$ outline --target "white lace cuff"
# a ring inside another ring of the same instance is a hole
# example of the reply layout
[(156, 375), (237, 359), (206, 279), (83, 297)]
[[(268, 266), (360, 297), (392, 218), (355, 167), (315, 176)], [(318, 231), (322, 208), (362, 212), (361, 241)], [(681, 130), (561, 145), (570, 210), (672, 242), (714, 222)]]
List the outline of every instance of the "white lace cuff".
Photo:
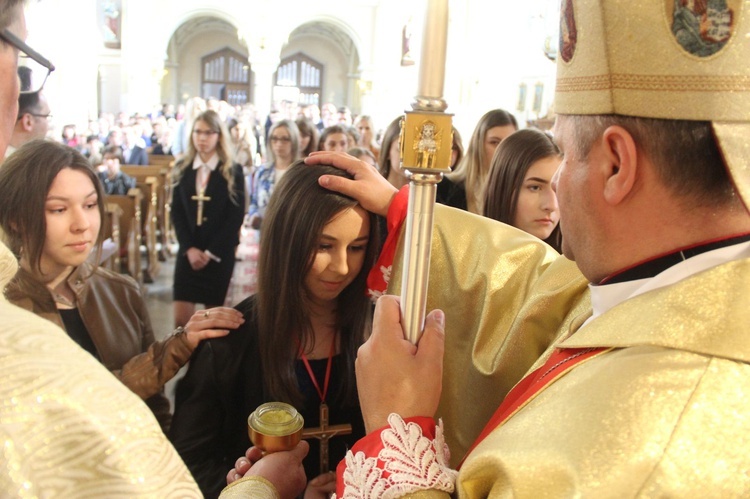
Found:
[(423, 435), (422, 428), (415, 422), (406, 423), (398, 414), (391, 414), (388, 419), (389, 427), (382, 431), (380, 438), (383, 447), (379, 451), (377, 457), (368, 457), (361, 450), (354, 455), (350, 450), (345, 457), (346, 468), (343, 475), (344, 492), (341, 499), (394, 498), (422, 490), (436, 490), (453, 493), (457, 472), (448, 467), (449, 451), (444, 439), (442, 421), (436, 426), (434, 441)]

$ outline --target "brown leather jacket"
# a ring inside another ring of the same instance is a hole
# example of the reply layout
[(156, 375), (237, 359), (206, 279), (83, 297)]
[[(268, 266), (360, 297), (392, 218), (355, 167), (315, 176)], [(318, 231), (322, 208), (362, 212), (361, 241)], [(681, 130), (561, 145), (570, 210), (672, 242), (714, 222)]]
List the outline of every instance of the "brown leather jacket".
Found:
[[(169, 404), (163, 392), (163, 387), (188, 360), (192, 352), (183, 334), (172, 335), (159, 342), (155, 341), (149, 315), (137, 284), (132, 278), (98, 267), (94, 267), (87, 262), (74, 270), (68, 278), (68, 284), (76, 295), (79, 314), (95, 346), (101, 362), (109, 370), (126, 386), (147, 402), (164, 430), (168, 431), (171, 420)], [(24, 269), (20, 269), (4, 292), (9, 301), (65, 328), (50, 290)]]

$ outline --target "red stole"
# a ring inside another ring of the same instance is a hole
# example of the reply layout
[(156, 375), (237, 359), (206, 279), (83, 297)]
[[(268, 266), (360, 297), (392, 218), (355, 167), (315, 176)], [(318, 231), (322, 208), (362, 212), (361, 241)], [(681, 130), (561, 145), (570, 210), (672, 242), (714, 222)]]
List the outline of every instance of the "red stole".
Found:
[[(466, 456), (497, 427), (501, 425), (506, 421), (543, 389), (581, 362), (611, 349), (602, 346), (601, 348), (556, 349), (546, 363), (522, 379), (508, 394), (470, 448), (467, 452)], [(462, 459), (459, 469), (463, 463)]]

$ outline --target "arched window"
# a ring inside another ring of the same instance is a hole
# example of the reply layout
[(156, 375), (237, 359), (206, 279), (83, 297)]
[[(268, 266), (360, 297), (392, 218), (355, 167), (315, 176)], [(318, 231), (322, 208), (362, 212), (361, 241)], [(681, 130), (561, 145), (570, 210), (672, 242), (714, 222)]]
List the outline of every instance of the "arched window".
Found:
[(211, 97), (226, 101), (232, 105), (241, 105), (252, 101), (251, 88), (251, 71), (248, 58), (229, 48), (225, 48), (202, 58), (202, 95), (204, 99)]
[(285, 58), (280, 63), (277, 69), (275, 83), (276, 87), (293, 87), (299, 89), (299, 104), (314, 104), (319, 106), (322, 93), (322, 81), (324, 68), (322, 64), (307, 56), (300, 52)]

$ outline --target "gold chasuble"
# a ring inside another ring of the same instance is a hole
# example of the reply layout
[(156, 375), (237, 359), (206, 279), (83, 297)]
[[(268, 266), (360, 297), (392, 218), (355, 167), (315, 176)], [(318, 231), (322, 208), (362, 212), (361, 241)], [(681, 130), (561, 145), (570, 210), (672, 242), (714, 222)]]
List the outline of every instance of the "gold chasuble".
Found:
[[(585, 281), (572, 262), (558, 255), (538, 240), (509, 226), (438, 205), (436, 211), (428, 311), (438, 307), (446, 312), (445, 382), (438, 414), (444, 423), (430, 445), (439, 450), (443, 436), (451, 449), (450, 465), (455, 468), (513, 385), (519, 381), (526, 370), (541, 368), (555, 351), (591, 352), (553, 376), (480, 440), (462, 462), (452, 496), (465, 499), (512, 497), (738, 497), (750, 494), (750, 342), (746, 336), (750, 317), (750, 259), (730, 261), (620, 303), (579, 329), (590, 314), (590, 298)], [(359, 478), (359, 448), (355, 446), (346, 461), (345, 481)], [(449, 495), (435, 489), (392, 497), (437, 498)], [(398, 283), (400, 254), (396, 255), (390, 283)], [(399, 425), (390, 419), (391, 429)]]
[(611, 347), (615, 349), (582, 362), (535, 395), (525, 406), (480, 442), (463, 464), (456, 484), (459, 498), (514, 497), (638, 497), (746, 497), (750, 489), (750, 342), (747, 337), (750, 311), (746, 305), (750, 290), (750, 259), (722, 264), (665, 288), (654, 290), (621, 303), (557, 346), (564, 348)]
[[(436, 204), (427, 310), (439, 308), (446, 312), (443, 390), (437, 415), (445, 423), (445, 439), (451, 450), (450, 465), (455, 468), (507, 394), (558, 336), (567, 333), (574, 318), (590, 316), (588, 283), (573, 262), (561, 257), (551, 248), (533, 236), (512, 227), (450, 207)], [(400, 294), (402, 249), (399, 245), (388, 290), (389, 294)]]
[[(747, 216), (738, 209), (714, 230), (678, 225), (677, 242), (665, 238), (664, 256), (647, 242), (631, 241), (622, 249), (653, 262), (671, 253), (678, 259), (652, 274), (590, 288), (574, 264), (530, 236), (498, 223), (441, 206), (435, 206), (427, 309), (441, 308), (446, 312), (443, 392), (437, 413), (444, 425), (429, 417), (389, 415), (387, 426), (373, 431), (354, 445), (338, 469), (337, 498), (353, 499), (374, 491), (370, 497), (457, 497), (461, 499), (580, 497), (750, 497), (750, 248)], [(624, 117), (700, 122), (702, 139), (709, 128), (716, 142), (715, 172), (705, 172), (706, 183), (720, 177), (718, 170), (725, 167), (736, 190), (731, 201), (726, 192), (716, 193), (716, 213), (708, 197), (679, 206), (706, 220), (730, 213), (739, 199), (750, 206), (750, 0), (685, 1), (669, 0), (562, 0), (555, 99), (557, 116), (593, 116), (576, 126), (596, 129), (588, 140), (573, 132), (563, 143), (574, 148), (606, 139), (607, 116), (599, 125), (594, 116), (609, 115), (632, 136), (636, 148), (661, 174), (632, 174), (635, 191), (658, 175), (657, 190), (675, 185), (666, 179), (657, 143), (689, 141), (676, 125), (648, 147)], [(562, 224), (587, 223), (586, 230), (608, 229), (609, 245), (592, 244), (574, 229), (567, 233), (579, 253), (604, 268), (616, 220), (636, 220), (642, 207), (606, 195), (609, 202), (633, 217), (576, 216), (596, 203), (589, 198), (594, 190), (611, 192), (602, 178), (584, 170), (616, 170), (615, 152), (564, 153), (569, 162), (560, 171), (560, 189), (571, 189), (561, 207)], [(390, 284), (389, 293), (396, 293), (401, 279), (401, 249), (393, 257), (393, 269), (384, 263), (376, 268)], [(652, 238), (670, 218), (670, 214), (642, 222)], [(500, 403), (530, 368), (534, 373), (515, 388), (505, 405)], [(392, 200), (388, 215), (390, 239), (394, 208), (402, 193)], [(728, 243), (714, 250), (705, 247), (720, 241)], [(457, 473), (453, 469), (472, 444)], [(705, 252), (686, 256), (700, 245)], [(592, 296), (598, 313), (591, 315)], [(675, 247), (690, 241), (698, 246)]]

